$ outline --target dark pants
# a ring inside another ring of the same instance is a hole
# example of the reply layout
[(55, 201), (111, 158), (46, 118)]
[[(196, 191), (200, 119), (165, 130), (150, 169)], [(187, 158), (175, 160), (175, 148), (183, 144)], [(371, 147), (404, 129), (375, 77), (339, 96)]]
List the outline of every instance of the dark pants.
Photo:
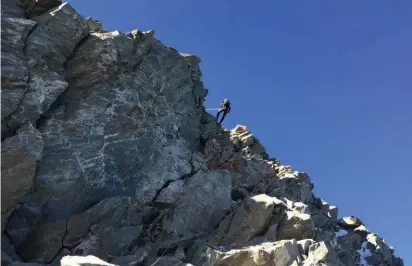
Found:
[(223, 112), (222, 118), (221, 119), (219, 123), (220, 124), (222, 123), (224, 119), (227, 114), (227, 109), (223, 108), (224, 109), (220, 109), (217, 114), (216, 119), (217, 120), (219, 119), (219, 115)]

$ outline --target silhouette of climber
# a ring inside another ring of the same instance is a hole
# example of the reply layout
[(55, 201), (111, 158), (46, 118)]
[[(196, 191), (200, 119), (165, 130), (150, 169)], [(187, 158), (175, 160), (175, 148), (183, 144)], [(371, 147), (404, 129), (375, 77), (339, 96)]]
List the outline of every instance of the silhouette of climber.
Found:
[(223, 103), (222, 103), (218, 112), (216, 116), (216, 121), (218, 121), (219, 117), (219, 115), (223, 112), (222, 118), (221, 118), (220, 122), (217, 123), (221, 124), (222, 123), (225, 117), (228, 113), (230, 113), (231, 108), (230, 105), (230, 101), (228, 99), (224, 99)]

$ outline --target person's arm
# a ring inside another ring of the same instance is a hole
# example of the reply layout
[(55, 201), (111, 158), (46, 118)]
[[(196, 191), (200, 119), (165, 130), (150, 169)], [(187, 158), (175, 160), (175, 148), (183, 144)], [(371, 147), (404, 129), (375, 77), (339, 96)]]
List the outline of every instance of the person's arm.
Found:
[(230, 113), (231, 109), (230, 105), (229, 107), (228, 105), (228, 113)]

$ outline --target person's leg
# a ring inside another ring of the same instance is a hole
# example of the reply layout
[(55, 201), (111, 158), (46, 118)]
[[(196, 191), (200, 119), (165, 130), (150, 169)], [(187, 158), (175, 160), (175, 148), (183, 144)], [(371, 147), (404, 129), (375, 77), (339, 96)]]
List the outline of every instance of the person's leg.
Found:
[(227, 113), (227, 110), (224, 110), (223, 113), (221, 120), (219, 123), (220, 125), (222, 123)]
[(219, 115), (224, 111), (220, 109), (217, 114), (216, 117), (216, 121), (218, 121), (219, 117)]

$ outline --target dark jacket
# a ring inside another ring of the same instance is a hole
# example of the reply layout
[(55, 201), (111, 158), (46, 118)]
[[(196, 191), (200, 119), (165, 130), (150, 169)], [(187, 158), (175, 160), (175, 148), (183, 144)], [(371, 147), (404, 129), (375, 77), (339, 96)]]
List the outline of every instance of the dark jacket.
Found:
[(224, 101), (221, 105), (220, 110), (224, 110), (228, 113), (229, 113), (231, 109), (230, 104), (230, 102), (226, 102), (225, 104)]

